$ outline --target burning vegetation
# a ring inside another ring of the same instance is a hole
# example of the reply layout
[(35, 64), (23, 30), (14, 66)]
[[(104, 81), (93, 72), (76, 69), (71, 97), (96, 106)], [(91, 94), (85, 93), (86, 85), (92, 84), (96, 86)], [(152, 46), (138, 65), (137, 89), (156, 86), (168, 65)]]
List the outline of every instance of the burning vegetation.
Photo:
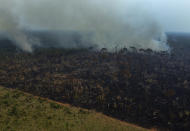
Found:
[(105, 47), (100, 51), (96, 51), (92, 49), (73, 49), (45, 48), (37, 49), (32, 53), (28, 53), (20, 51), (13, 51), (13, 47), (5, 46), (1, 48), (0, 57), (0, 84), (9, 88), (16, 88), (36, 95), (53, 99), (62, 102), (67, 102), (76, 106), (84, 107), (90, 109), (96, 109), (96, 110), (125, 121), (133, 122), (146, 127), (156, 127), (160, 129), (181, 130), (190, 129), (190, 53), (189, 51), (190, 47), (187, 37), (178, 37), (174, 35), (169, 35), (169, 42), (172, 49), (170, 53), (164, 51), (160, 52), (156, 52), (149, 49), (136, 49), (134, 46), (129, 49), (125, 48), (109, 53)]

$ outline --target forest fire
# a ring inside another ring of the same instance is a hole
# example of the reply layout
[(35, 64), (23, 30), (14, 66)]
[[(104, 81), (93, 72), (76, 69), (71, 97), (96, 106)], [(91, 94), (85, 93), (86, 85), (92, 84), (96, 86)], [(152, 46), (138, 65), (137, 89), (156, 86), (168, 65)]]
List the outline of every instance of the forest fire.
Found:
[[(147, 127), (155, 127), (164, 129), (179, 130), (188, 129), (190, 125), (189, 121), (190, 109), (189, 105), (190, 97), (190, 69), (189, 67), (190, 57), (188, 41), (188, 37), (177, 36), (173, 35), (169, 35), (169, 41), (171, 44), (172, 49), (170, 53), (164, 52), (156, 52), (149, 49), (142, 49), (138, 50), (132, 47), (134, 51), (130, 51), (126, 48), (113, 52), (108, 52), (105, 48), (100, 51), (85, 49), (77, 49), (43, 48), (36, 49), (33, 53), (19, 52), (10, 46), (1, 48), (0, 75), (0, 85), (1, 85), (11, 88), (16, 88), (37, 95), (63, 102), (67, 102), (74, 105), (97, 110), (109, 115), (125, 121), (129, 121)], [(173, 36), (182, 44), (172, 41)]]
[[(172, 6), (171, 1), (167, 6), (166, 1), (161, 3), (150, 0), (62, 0), (34, 0), (30, 1), (22, 0), (0, 0), (0, 87), (14, 88), (31, 94), (35, 96), (43, 97), (58, 102), (67, 103), (82, 108), (92, 109), (123, 121), (133, 123), (148, 128), (155, 128), (161, 130), (181, 131), (190, 129), (190, 35), (187, 33), (166, 33), (166, 31), (186, 31), (187, 26), (190, 22), (182, 22), (182, 19), (190, 18), (186, 13), (180, 14), (181, 9), (176, 11), (176, 16), (173, 16), (175, 11), (170, 9), (174, 7), (184, 7), (188, 4)], [(10, 117), (5, 116), (8, 114), (19, 116), (17, 112), (17, 105), (8, 109), (6, 109), (8, 113), (3, 114), (7, 122)], [(9, 100), (9, 95), (5, 95), (4, 99), (0, 102), (6, 107)], [(46, 125), (52, 117), (48, 115)], [(55, 111), (60, 107), (53, 104)], [(69, 117), (70, 113), (67, 109), (66, 113)], [(67, 122), (64, 126), (69, 130)], [(8, 123), (5, 129), (10, 129)]]

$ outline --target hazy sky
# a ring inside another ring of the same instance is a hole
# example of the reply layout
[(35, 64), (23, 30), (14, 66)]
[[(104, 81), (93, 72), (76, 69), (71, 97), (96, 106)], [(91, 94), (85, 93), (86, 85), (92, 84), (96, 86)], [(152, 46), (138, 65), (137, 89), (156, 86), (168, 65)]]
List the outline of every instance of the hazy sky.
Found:
[[(127, 8), (133, 8), (129, 10), (131, 10), (135, 12), (139, 12), (139, 10), (143, 9), (156, 19), (161, 25), (165, 31), (173, 31), (186, 32), (190, 32), (190, 0), (114, 0), (116, 1), (110, 0), (105, 0), (103, 1), (108, 1), (104, 6), (114, 5), (121, 2), (122, 7)], [(0, 0), (0, 5), (2, 5), (2, 8), (5, 3), (12, 3), (16, 2), (21, 4), (22, 3), (35, 3), (36, 0), (31, 0), (33, 1), (21, 0)], [(38, 1), (50, 1), (48, 0), (37, 0)], [(100, 1), (101, 3), (101, 0), (90, 0), (93, 1)], [(15, 6), (10, 6), (14, 8), (11, 9), (15, 9)], [(123, 4), (124, 1), (127, 4)], [(61, 0), (56, 0), (59, 1), (63, 1)], [(6, 7), (9, 8), (11, 7)], [(84, 1), (86, 0), (82, 0)]]
[(166, 32), (167, 31), (177, 31), (186, 32), (190, 32), (190, 0), (138, 0), (139, 2), (144, 3), (144, 2), (147, 3), (147, 6), (145, 6), (146, 10), (149, 10), (149, 12), (152, 12), (154, 16), (160, 23)]
[[(164, 32), (190, 32), (190, 0), (29, 0), (0, 0), (0, 29), (5, 32), (11, 35), (16, 42), (20, 46), (25, 50), (32, 50), (31, 45), (22, 29), (34, 29), (41, 30), (43, 29), (52, 30), (79, 31), (84, 38), (84, 43), (93, 43), (98, 44), (100, 48), (105, 47), (113, 48), (117, 46), (123, 47), (134, 46), (141, 48), (150, 48), (156, 50), (167, 50), (166, 38)], [(93, 32), (92, 38), (88, 37), (85, 32)]]

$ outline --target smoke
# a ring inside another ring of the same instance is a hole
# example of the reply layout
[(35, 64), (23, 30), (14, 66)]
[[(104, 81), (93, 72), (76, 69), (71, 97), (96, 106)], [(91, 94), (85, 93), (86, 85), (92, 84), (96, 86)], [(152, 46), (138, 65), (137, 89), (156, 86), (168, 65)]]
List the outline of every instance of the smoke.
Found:
[(4, 33), (4, 35), (6, 34), (8, 38), (15, 42), (16, 45), (23, 50), (27, 51), (28, 52), (32, 52), (32, 48), (27, 39), (27, 37), (22, 31), (19, 25), (19, 21), (17, 17), (12, 11), (10, 7), (11, 7), (13, 3), (9, 3), (5, 1), (0, 1), (4, 3), (2, 4), (1, 2), (0, 7), (0, 31)]
[(67, 39), (61, 35), (56, 36), (57, 41), (60, 46), (69, 48), (70, 47), (74, 47), (79, 44), (82, 46), (88, 47), (96, 45), (99, 48), (106, 48), (112, 51), (115, 47), (119, 48), (128, 47), (132, 46), (138, 48), (150, 48), (157, 51), (168, 50), (169, 48), (167, 44), (167, 38), (161, 27), (159, 25), (151, 16), (149, 13), (142, 8), (138, 6), (136, 2), (124, 0), (55, 0), (34, 0), (30, 1), (22, 0), (12, 0), (8, 3), (7, 0), (0, 0), (0, 30), (7, 33), (15, 42), (20, 48), (26, 51), (32, 51), (32, 48), (36, 41), (30, 36), (25, 34), (23, 30), (41, 30), (54, 31), (75, 32), (74, 34), (80, 37), (80, 42), (73, 41)]

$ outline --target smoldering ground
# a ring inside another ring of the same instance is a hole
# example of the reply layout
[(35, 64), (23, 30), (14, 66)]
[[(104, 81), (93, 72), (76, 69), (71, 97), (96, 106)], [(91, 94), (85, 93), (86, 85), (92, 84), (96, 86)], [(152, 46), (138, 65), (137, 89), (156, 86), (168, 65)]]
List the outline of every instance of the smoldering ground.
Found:
[[(131, 1), (121, 0), (116, 1), (114, 0), (91, 0), (93, 1), (85, 0), (35, 0), (31, 1), (21, 0), (11, 0), (13, 1), (0, 0), (0, 30), (6, 34), (17, 46), (23, 50), (31, 52), (34, 45), (40, 45), (39, 35), (32, 35), (26, 32), (34, 32), (38, 31), (48, 32), (52, 32), (46, 37), (49, 39), (53, 39), (55, 45), (66, 48), (88, 47), (95, 46), (98, 48), (106, 48), (110, 50), (114, 49), (115, 47), (120, 48), (133, 46), (137, 48), (150, 48), (157, 51), (164, 50), (168, 50), (167, 40), (166, 36), (164, 32), (160, 26), (152, 16), (145, 10), (135, 2)], [(40, 44), (42, 45), (46, 43)]]

